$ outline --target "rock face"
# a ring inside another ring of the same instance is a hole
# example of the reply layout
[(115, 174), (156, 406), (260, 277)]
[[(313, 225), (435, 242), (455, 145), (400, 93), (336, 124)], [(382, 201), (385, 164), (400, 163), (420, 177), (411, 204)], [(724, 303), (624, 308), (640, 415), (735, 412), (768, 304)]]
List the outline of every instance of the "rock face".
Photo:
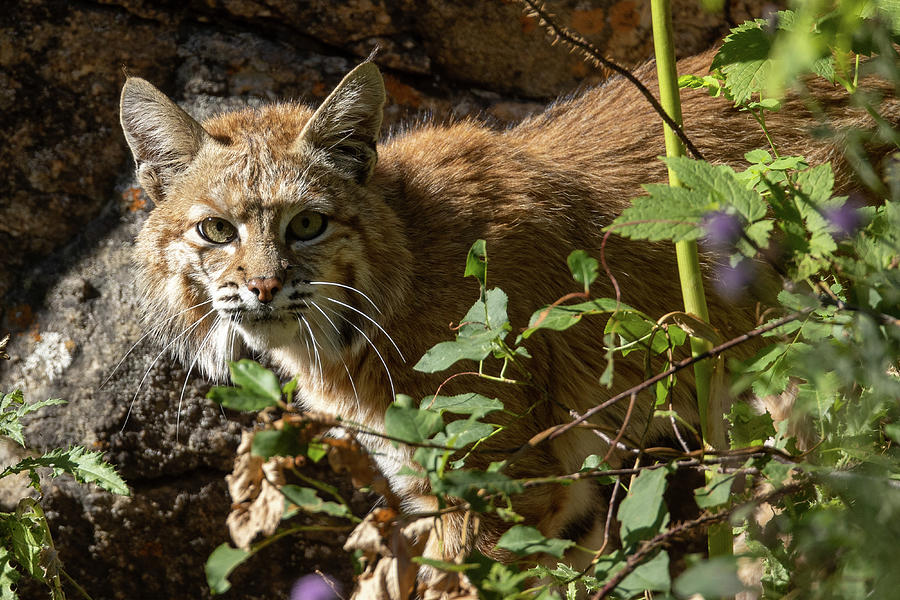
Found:
[[(61, 396), (70, 404), (42, 411), (30, 424), (26, 438), (37, 449), (78, 444), (105, 451), (134, 490), (129, 499), (63, 481), (47, 486), (45, 503), (61, 558), (69, 572), (97, 600), (117, 598), (208, 598), (202, 566), (212, 549), (227, 539), (223, 520), (230, 507), (223, 480), (247, 418), (223, 413), (204, 398), (206, 385), (155, 347), (143, 342), (130, 260), (132, 242), (151, 206), (131, 180), (131, 161), (117, 122), (117, 100), (125, 69), (155, 82), (196, 117), (282, 97), (318, 102), (351, 67), (377, 47), (388, 90), (387, 127), (426, 113), (442, 118), (479, 115), (498, 126), (523, 118), (557, 95), (601, 77), (561, 46), (550, 46), (535, 18), (524, 16), (518, 4), (499, 0), (352, 0), (345, 2), (274, 0), (105, 0), (73, 3), (62, 0), (25, 0), (5, 5), (0, 20), (0, 335), (11, 331), (10, 363), (0, 364), (0, 391), (22, 386), (30, 400)], [(231, 598), (285, 598), (296, 577), (320, 569), (348, 582), (353, 574), (338, 537), (310, 537), (283, 541), (234, 574)], [(627, 65), (649, 57), (649, 1), (563, 0), (548, 6), (557, 18)], [(685, 55), (708, 47), (724, 30), (724, 16), (702, 13), (696, 0), (675, 2), (679, 49)], [(760, 12), (763, 2), (729, 2), (735, 22)], [(357, 494), (354, 503), (364, 512), (374, 500)], [(8, 502), (15, 489), (2, 492)]]

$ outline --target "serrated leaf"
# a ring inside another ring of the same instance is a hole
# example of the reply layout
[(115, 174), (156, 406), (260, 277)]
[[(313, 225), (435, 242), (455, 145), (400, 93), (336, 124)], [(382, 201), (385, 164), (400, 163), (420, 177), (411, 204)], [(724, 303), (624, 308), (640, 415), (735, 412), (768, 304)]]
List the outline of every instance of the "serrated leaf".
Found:
[(388, 435), (406, 442), (415, 443), (421, 443), (430, 437), (442, 428), (443, 422), (440, 414), (431, 410), (408, 406), (395, 402), (388, 407), (385, 414), (385, 430)]
[(7, 467), (0, 476), (34, 470), (41, 467), (52, 468), (54, 477), (63, 472), (70, 474), (78, 481), (82, 483), (93, 483), (106, 490), (118, 494), (128, 496), (130, 492), (126, 484), (116, 472), (114, 467), (104, 461), (100, 452), (86, 451), (82, 446), (76, 446), (69, 449), (54, 449), (39, 457), (28, 457), (24, 458), (14, 465)]
[(704, 233), (700, 223), (704, 215), (715, 208), (712, 201), (706, 194), (685, 188), (656, 184), (646, 184), (642, 186), (650, 195), (632, 199), (632, 205), (623, 211), (606, 230), (634, 239), (642, 239), (652, 241), (667, 240), (678, 241), (699, 239)]
[(768, 79), (772, 69), (772, 62), (769, 56), (772, 45), (771, 36), (762, 28), (767, 23), (761, 19), (749, 21), (731, 30), (713, 60), (710, 69), (721, 71), (725, 76), (725, 86), (736, 104), (745, 104), (752, 94), (768, 90), (769, 84)]
[(493, 331), (502, 336), (501, 332), (509, 329), (509, 321), (507, 311), (508, 297), (501, 289), (496, 288), (485, 291), (485, 297), (486, 325), (488, 329)]
[(534, 527), (522, 525), (515, 525), (501, 536), (496, 545), (498, 548), (505, 549), (522, 556), (538, 553), (548, 553), (560, 559), (567, 549), (576, 543), (570, 540), (547, 538)]
[(588, 293), (590, 286), (597, 277), (599, 265), (598, 261), (591, 257), (584, 250), (575, 250), (567, 257), (567, 263), (574, 279), (583, 285), (585, 293)]
[(454, 448), (462, 448), (471, 443), (478, 441), (491, 435), (495, 430), (493, 425), (477, 421), (475, 418), (471, 417), (466, 420), (453, 421), (446, 426), (446, 440), (445, 444)]
[(333, 501), (326, 501), (319, 497), (315, 489), (288, 484), (280, 488), (286, 499), (304, 510), (311, 513), (323, 513), (331, 516), (340, 517), (345, 517), (351, 514), (347, 506)]
[(726, 417), (731, 425), (729, 429), (729, 436), (731, 440), (731, 447), (736, 449), (762, 445), (770, 438), (776, 434), (771, 416), (766, 412), (758, 414), (746, 402), (735, 402)]
[(126, 483), (118, 474), (113, 466), (104, 461), (101, 452), (86, 451), (80, 447), (75, 447), (70, 450), (70, 458), (76, 465), (71, 471), (67, 470), (78, 482), (93, 483), (106, 490), (119, 495), (130, 496), (130, 491)]
[(688, 157), (667, 157), (664, 162), (678, 175), (680, 180), (694, 192), (706, 194), (716, 205), (711, 210), (720, 210), (728, 206), (733, 206), (746, 222), (752, 223), (766, 216), (767, 204), (758, 192), (746, 188), (736, 176), (734, 170), (725, 165), (713, 165), (704, 161), (692, 159)]
[(617, 515), (621, 525), (621, 536), (626, 548), (632, 548), (642, 540), (648, 539), (661, 531), (669, 521), (669, 515), (664, 502), (663, 495), (666, 485), (666, 476), (668, 471), (665, 467), (651, 470), (643, 470), (634, 481), (626, 497), (621, 503)]
[(231, 585), (227, 578), (236, 567), (248, 559), (253, 553), (230, 547), (227, 543), (223, 543), (211, 553), (204, 567), (206, 578), (212, 594), (221, 594), (229, 590)]

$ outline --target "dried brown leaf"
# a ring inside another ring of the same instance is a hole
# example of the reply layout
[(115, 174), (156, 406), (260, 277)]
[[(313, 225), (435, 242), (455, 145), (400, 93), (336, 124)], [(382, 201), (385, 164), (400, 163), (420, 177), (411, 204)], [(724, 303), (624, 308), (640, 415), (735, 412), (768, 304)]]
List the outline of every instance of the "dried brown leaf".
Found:
[(284, 500), (279, 488), (285, 483), (283, 472), (284, 459), (273, 458), (266, 461), (250, 452), (253, 434), (249, 432), (244, 432), (232, 474), (225, 477), (233, 503), (232, 510), (225, 521), (233, 541), (237, 547), (247, 550), (251, 542), (259, 535), (268, 536), (273, 534), (280, 523), (284, 510)]

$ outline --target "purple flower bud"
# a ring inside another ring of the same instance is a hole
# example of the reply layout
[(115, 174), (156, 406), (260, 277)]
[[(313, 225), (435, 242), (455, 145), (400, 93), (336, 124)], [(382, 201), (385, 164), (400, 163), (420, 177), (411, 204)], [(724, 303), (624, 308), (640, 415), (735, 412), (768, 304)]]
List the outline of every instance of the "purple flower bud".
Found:
[(735, 299), (741, 296), (753, 280), (755, 269), (753, 261), (747, 259), (743, 259), (733, 267), (729, 264), (725, 264), (719, 265), (716, 269), (716, 277), (714, 283), (716, 288), (722, 297), (730, 299)]
[(827, 209), (822, 212), (824, 216), (833, 230), (836, 237), (842, 238), (852, 236), (862, 225), (862, 216), (858, 210), (859, 204), (851, 198), (843, 205)]
[(297, 580), (293, 586), (291, 591), (290, 600), (339, 600), (339, 587), (337, 583), (329, 577), (316, 573), (306, 575)]
[(743, 229), (742, 219), (737, 215), (731, 214), (721, 211), (716, 211), (707, 214), (703, 220), (703, 226), (706, 232), (706, 239), (712, 245), (719, 248), (729, 248), (734, 246), (741, 237)]

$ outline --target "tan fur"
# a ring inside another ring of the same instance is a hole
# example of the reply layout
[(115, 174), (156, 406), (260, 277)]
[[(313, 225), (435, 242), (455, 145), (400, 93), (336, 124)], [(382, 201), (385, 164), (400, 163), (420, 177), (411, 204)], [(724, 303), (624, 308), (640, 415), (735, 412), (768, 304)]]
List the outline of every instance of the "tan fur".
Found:
[[(447, 324), (459, 321), (477, 295), (477, 283), (461, 276), (464, 257), (474, 239), (487, 239), (490, 284), (508, 293), (512, 327), (523, 328), (534, 309), (576, 289), (566, 267), (566, 256), (576, 248), (598, 256), (603, 228), (641, 191), (640, 183), (665, 181), (661, 124), (637, 91), (620, 79), (556, 105), (510, 130), (494, 131), (474, 121), (421, 127), (382, 142), (374, 153), (384, 95), (380, 74), (370, 62), (354, 70), (316, 112), (291, 103), (226, 114), (198, 125), (144, 80), (128, 79), (122, 95), (122, 121), (144, 188), (157, 205), (140, 234), (136, 254), (150, 322), (166, 342), (187, 331), (171, 345), (185, 363), (197, 362), (209, 376), (222, 380), (226, 363), (245, 345), (279, 367), (286, 376), (300, 375), (300, 397), (309, 406), (379, 430), (391, 398), (391, 376), (394, 390), (420, 399), (432, 395), (448, 374), (422, 374), (410, 368), (429, 347), (452, 336)], [(535, 388), (493, 385), (472, 377), (456, 378), (442, 392), (476, 391), (501, 399), (509, 410), (506, 433), (492, 440), (470, 464), (476, 468), (504, 457), (553, 424), (562, 423), (645, 377), (641, 361), (621, 361), (612, 391), (597, 384), (605, 365), (602, 348), (604, 319), (588, 319), (566, 333), (537, 334), (528, 340)], [(656, 317), (681, 306), (672, 248), (613, 237), (606, 255), (623, 291), (623, 300)], [(688, 134), (711, 161), (737, 163), (748, 150), (767, 145), (753, 118), (697, 91), (682, 95)], [(548, 536), (562, 535), (578, 521), (596, 519), (602, 528), (605, 502), (593, 482), (581, 481), (573, 485), (536, 487), (516, 501), (516, 510)], [(577, 472), (587, 454), (607, 452), (606, 441), (581, 428), (525, 454), (507, 472), (515, 478)], [(836, 159), (838, 187), (848, 189), (851, 175), (831, 144), (811, 145), (806, 133), (816, 122), (797, 100), (769, 119), (783, 154), (804, 154), (815, 163)], [(437, 507), (421, 480), (396, 475), (412, 454), (374, 436), (361, 436), (398, 493), (416, 511)], [(755, 326), (753, 308), (733, 305), (708, 290), (713, 321), (725, 338)], [(312, 242), (290, 243), (284, 233), (295, 213), (312, 210), (329, 216), (328, 230)], [(432, 540), (429, 553), (451, 557), (461, 550), (465, 517), (456, 513), (443, 520), (443, 541)], [(223, 217), (239, 228), (239, 239), (223, 246), (204, 242), (196, 224), (208, 217)], [(485, 516), (476, 544), (486, 555), (503, 558), (492, 546), (506, 525)], [(262, 305), (248, 288), (248, 280), (266, 276), (284, 283), (271, 304)], [(625, 437), (636, 441), (646, 425), (652, 397), (640, 397)], [(688, 371), (674, 394), (678, 411), (696, 423)], [(626, 407), (622, 403), (592, 421), (614, 434)], [(706, 73), (711, 57), (709, 53), (681, 62), (680, 72)], [(650, 439), (672, 437), (671, 424), (659, 418), (650, 426)], [(843, 93), (819, 82), (813, 92), (828, 105)], [(591, 290), (594, 296), (613, 296), (609, 281), (602, 276)], [(861, 111), (844, 110), (839, 125), (866, 122)], [(370, 315), (394, 338), (406, 361), (377, 326), (345, 305)], [(371, 299), (342, 287), (307, 282), (332, 282), (355, 287)], [(891, 100), (886, 117), (897, 122), (898, 105)], [(599, 528), (588, 526), (583, 539), (597, 539)], [(652, 65), (638, 72), (643, 81), (652, 81)]]

